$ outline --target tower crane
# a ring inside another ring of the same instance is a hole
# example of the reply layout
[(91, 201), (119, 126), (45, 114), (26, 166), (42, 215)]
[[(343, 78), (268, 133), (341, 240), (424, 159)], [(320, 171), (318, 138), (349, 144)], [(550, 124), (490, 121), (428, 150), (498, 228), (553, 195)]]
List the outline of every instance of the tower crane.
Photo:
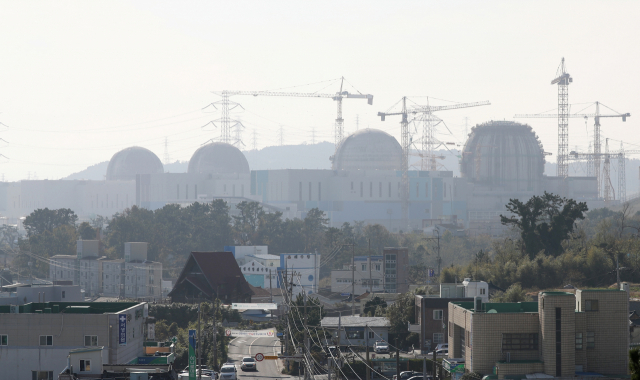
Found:
[(378, 116), (380, 116), (382, 121), (385, 121), (386, 116), (390, 116), (401, 115), (401, 132), (402, 160), (401, 198), (402, 208), (402, 219), (403, 227), (407, 228), (407, 232), (409, 227), (408, 210), (409, 193), (408, 176), (408, 159), (411, 140), (410, 142), (408, 123), (408, 115), (412, 111), (408, 111), (406, 104), (407, 97), (406, 96), (401, 99), (402, 105), (401, 111), (392, 113), (378, 112)]
[(344, 120), (342, 117), (342, 100), (346, 98), (363, 99), (367, 99), (368, 104), (372, 105), (373, 99), (373, 95), (359, 93), (355, 94), (347, 91), (343, 91), (344, 77), (341, 78), (340, 90), (334, 94), (318, 93), (281, 92), (261, 91), (239, 91), (233, 90), (213, 91), (214, 94), (220, 95), (222, 99), (218, 102), (210, 103), (217, 109), (216, 105), (220, 105), (222, 113), (222, 118), (210, 122), (214, 124), (219, 121), (221, 129), (221, 140), (227, 143), (231, 143), (231, 135), (232, 121), (229, 116), (229, 111), (237, 106), (237, 103), (230, 101), (230, 97), (236, 95), (267, 96), (292, 97), (327, 98), (331, 99), (337, 102), (337, 116), (335, 120), (335, 129), (334, 133), (336, 151), (344, 138)]
[(416, 113), (422, 113), (423, 128), (422, 145), (422, 161), (421, 170), (437, 171), (435, 157), (433, 152), (436, 148), (435, 146), (437, 142), (434, 136), (434, 128), (442, 121), (434, 115), (432, 112), (456, 109), (490, 105), (490, 101), (481, 101), (483, 102), (465, 103), (461, 103), (442, 106), (432, 106), (428, 104), (425, 106), (413, 106), (411, 112)]
[(567, 160), (568, 156), (568, 116), (569, 112), (568, 93), (568, 87), (571, 82), (572, 84), (573, 79), (566, 71), (563, 57), (560, 65), (556, 73), (557, 77), (551, 81), (551, 85), (558, 84), (558, 142), (557, 175), (562, 178), (568, 177), (568, 164)]
[[(595, 101), (596, 110), (595, 113), (587, 113), (567, 114), (564, 118), (582, 118), (586, 119), (590, 118), (594, 118), (593, 147), (593, 155), (595, 175), (598, 183), (598, 197), (602, 196), (603, 180), (601, 170), (600, 160), (602, 156), (601, 145), (601, 129), (600, 118), (610, 118), (621, 117), (623, 122), (626, 122), (627, 117), (630, 117), (630, 113), (610, 114), (600, 114), (600, 106), (602, 103)], [(558, 114), (515, 114), (514, 118), (555, 118), (561, 116)], [(567, 160), (576, 158), (567, 156)], [(558, 165), (560, 165), (560, 158), (558, 158)], [(568, 160), (566, 164), (568, 165)]]

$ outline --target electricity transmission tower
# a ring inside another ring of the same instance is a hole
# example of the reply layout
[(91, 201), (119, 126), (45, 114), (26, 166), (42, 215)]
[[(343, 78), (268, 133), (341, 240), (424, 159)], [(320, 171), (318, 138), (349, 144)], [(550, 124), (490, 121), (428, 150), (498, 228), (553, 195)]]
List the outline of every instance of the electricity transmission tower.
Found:
[(284, 138), (284, 134), (283, 127), (284, 126), (280, 125), (279, 130), (279, 145), (281, 146), (285, 145), (283, 143)]
[(344, 138), (344, 120), (342, 117), (342, 101), (346, 98), (367, 99), (368, 104), (371, 105), (373, 101), (373, 95), (360, 93), (354, 94), (343, 90), (345, 78), (341, 76), (340, 88), (338, 92), (332, 94), (320, 93), (275, 92), (265, 91), (231, 91), (227, 90), (221, 91), (214, 91), (213, 93), (221, 96), (222, 100), (209, 104), (216, 108), (220, 107), (222, 112), (222, 117), (209, 123), (217, 127), (220, 123), (221, 134), (220, 141), (230, 143), (231, 139), (230, 129), (239, 121), (230, 119), (229, 112), (236, 107), (241, 107), (239, 103), (232, 102), (229, 98), (235, 95), (267, 96), (294, 97), (328, 98), (337, 102), (337, 115), (335, 122), (334, 134), (336, 151)]
[(257, 133), (255, 127), (252, 132), (252, 146), (254, 151), (257, 150)]
[(435, 128), (442, 120), (433, 114), (433, 112), (440, 111), (490, 105), (490, 101), (485, 101), (470, 103), (460, 103), (443, 106), (430, 106), (428, 98), (427, 99), (427, 106), (414, 106), (411, 112), (422, 114), (420, 118), (423, 126), (422, 141), (422, 155), (421, 170), (437, 171), (435, 151), (442, 143), (435, 138)]
[(311, 133), (312, 140), (312, 144), (315, 145), (315, 128), (316, 127), (312, 128)]

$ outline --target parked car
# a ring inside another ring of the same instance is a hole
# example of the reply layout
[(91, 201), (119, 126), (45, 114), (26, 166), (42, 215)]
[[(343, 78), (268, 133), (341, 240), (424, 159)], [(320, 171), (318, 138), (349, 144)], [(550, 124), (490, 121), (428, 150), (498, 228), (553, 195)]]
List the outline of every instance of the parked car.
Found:
[[(436, 356), (437, 358), (441, 358), (448, 357), (448, 349), (441, 349), (434, 352), (436, 352)], [(433, 356), (433, 352), (431, 352), (427, 354), (430, 358), (431, 357)]]
[[(406, 380), (424, 380), (425, 378), (422, 373), (417, 375), (413, 376)], [(426, 380), (433, 380), (433, 377), (428, 375), (426, 376)]]
[(241, 368), (242, 371), (251, 370), (257, 371), (257, 364), (254, 358), (250, 357), (243, 357), (242, 361)]
[(436, 351), (439, 350), (444, 349), (448, 349), (448, 343), (441, 343), (436, 346)]
[(220, 370), (220, 377), (218, 377), (222, 380), (237, 380), (237, 370), (235, 366), (235, 365), (228, 363), (222, 366)]
[(381, 341), (376, 341), (374, 344), (374, 352), (379, 354), (388, 353), (389, 353), (389, 346), (387, 342)]
[[(419, 373), (414, 371), (403, 371), (401, 372), (400, 373), (400, 380), (408, 380), (408, 379), (417, 375), (421, 373)], [(397, 376), (395, 374), (392, 379), (397, 380)]]

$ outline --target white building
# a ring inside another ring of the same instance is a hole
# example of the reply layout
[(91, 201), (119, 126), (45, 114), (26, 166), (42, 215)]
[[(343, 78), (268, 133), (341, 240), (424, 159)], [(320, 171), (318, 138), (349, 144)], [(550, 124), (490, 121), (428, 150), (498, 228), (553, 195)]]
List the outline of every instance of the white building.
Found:
[(26, 286), (16, 287), (14, 292), (0, 292), (0, 305), (20, 305), (35, 302), (83, 302), (84, 300), (80, 287), (76, 285), (51, 285), (35, 286)]
[[(93, 348), (104, 347), (104, 363), (126, 363), (143, 354), (144, 326), (148, 313), (147, 303), (123, 303), (119, 302), (70, 304), (54, 302), (32, 303), (20, 306), (0, 306), (0, 366), (2, 370), (1, 379), (51, 379), (65, 368), (70, 350), (82, 348)], [(120, 327), (124, 327), (124, 331), (120, 335)], [(80, 372), (78, 367), (74, 367), (74, 371)]]
[(120, 297), (151, 300), (162, 297), (162, 264), (158, 262), (152, 262), (147, 259), (147, 243), (139, 242), (125, 242), (125, 250), (124, 259), (110, 260), (103, 256), (99, 257), (99, 242), (95, 240), (78, 240), (77, 245), (77, 255), (57, 255), (52, 257), (52, 263), (50, 267), (50, 279), (54, 281), (61, 280), (72, 281), (74, 285), (78, 285), (84, 290), (86, 295), (102, 295), (110, 297)]
[[(331, 292), (343, 294), (351, 294), (353, 290), (356, 295), (362, 294), (367, 292), (380, 293), (384, 291), (384, 264), (382, 254), (375, 256), (355, 256), (354, 261), (355, 265), (352, 266), (350, 263), (344, 264), (342, 270), (335, 270), (331, 271)], [(352, 279), (354, 284), (352, 288)]]
[(256, 260), (253, 260), (241, 266), (240, 269), (248, 283), (255, 287), (260, 287), (264, 289), (268, 289), (277, 287), (277, 266), (273, 267), (268, 267), (264, 265)]
[(472, 298), (481, 297), (483, 302), (489, 302), (489, 286), (487, 282), (483, 281), (474, 281), (469, 278), (465, 278), (461, 284), (453, 283), (444, 283), (440, 284), (440, 298)]
[(264, 254), (251, 254), (246, 256), (246, 260), (254, 260), (268, 268), (276, 269), (279, 265), (280, 261), (280, 257), (278, 255)]
[(248, 259), (247, 256), (264, 255), (268, 255), (268, 246), (225, 246), (224, 251), (232, 253), (239, 265), (243, 265), (243, 264), (252, 259)]
[(279, 287), (284, 287), (283, 283), (290, 282), (293, 273), (293, 295), (294, 297), (301, 293), (303, 288), (307, 294), (312, 294), (317, 293), (318, 289), (319, 275), (321, 260), (321, 255), (316, 253), (287, 253), (285, 254), (280, 254), (280, 260), (278, 284)]

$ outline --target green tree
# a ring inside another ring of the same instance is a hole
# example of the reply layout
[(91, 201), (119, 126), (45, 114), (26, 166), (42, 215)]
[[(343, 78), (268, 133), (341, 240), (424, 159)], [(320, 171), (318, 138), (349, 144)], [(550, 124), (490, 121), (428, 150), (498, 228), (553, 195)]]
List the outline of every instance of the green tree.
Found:
[(631, 380), (640, 380), (640, 348), (634, 348), (629, 351), (629, 369), (631, 373)]
[(239, 211), (239, 215), (233, 216), (234, 232), (237, 241), (242, 245), (248, 245), (255, 244), (257, 233), (261, 217), (266, 213), (260, 204), (260, 203), (252, 201), (242, 201), (235, 206)]
[(492, 297), (491, 301), (494, 302), (504, 303), (521, 302), (529, 301), (530, 299), (527, 295), (525, 290), (522, 287), (520, 283), (512, 284), (505, 292), (498, 292)]
[(96, 230), (87, 222), (82, 222), (78, 227), (78, 233), (79, 237), (83, 240), (95, 240), (96, 238)]
[(378, 308), (386, 309), (388, 305), (386, 301), (381, 298), (377, 296), (375, 297), (374, 297), (370, 300), (366, 302), (363, 310), (363, 314), (366, 316), (372, 316), (370, 317), (376, 316), (376, 313), (378, 313)]
[(65, 208), (56, 210), (51, 210), (47, 208), (43, 209), (38, 209), (34, 211), (26, 217), (23, 224), (27, 232), (28, 236), (40, 234), (46, 231), (52, 232), (56, 228), (63, 225), (74, 226), (78, 218), (76, 214), (70, 209)]
[(586, 203), (565, 198), (545, 192), (542, 196), (534, 196), (525, 203), (512, 198), (506, 206), (507, 210), (514, 215), (508, 217), (501, 215), (501, 223), (506, 226), (511, 225), (520, 230), (521, 238), (527, 253), (532, 258), (543, 249), (547, 255), (557, 256), (563, 251), (562, 242), (567, 239), (574, 229), (575, 221), (579, 219), (584, 219), (584, 214), (588, 209)]
[(307, 212), (307, 214), (303, 221), (302, 231), (303, 237), (305, 243), (304, 252), (310, 252), (321, 249), (324, 234), (327, 229), (328, 218), (326, 218), (325, 213), (317, 208), (313, 208)]

